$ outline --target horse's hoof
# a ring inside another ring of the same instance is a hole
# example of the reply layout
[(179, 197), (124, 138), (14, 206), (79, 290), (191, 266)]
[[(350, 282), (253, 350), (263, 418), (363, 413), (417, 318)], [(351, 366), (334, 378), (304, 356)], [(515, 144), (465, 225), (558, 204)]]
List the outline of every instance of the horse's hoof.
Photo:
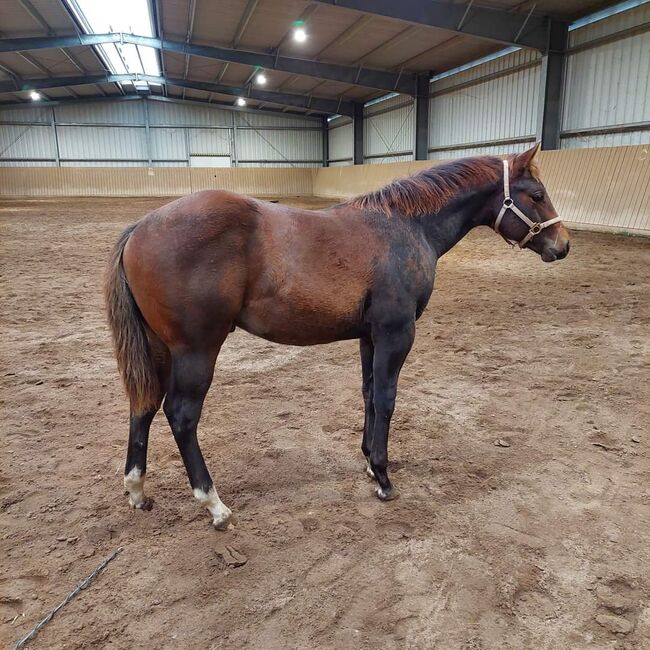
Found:
[(375, 492), (378, 498), (383, 501), (389, 501), (395, 499), (397, 496), (397, 492), (393, 486), (392, 486), (385, 490), (380, 487), (376, 488)]
[(129, 498), (129, 506), (133, 509), (138, 509), (146, 511), (152, 511), (154, 504), (154, 500), (150, 497), (144, 497), (143, 500), (138, 503), (133, 502), (132, 498)]
[(154, 501), (153, 498), (149, 497), (145, 497), (143, 501), (138, 507), (143, 510), (147, 511), (151, 511), (152, 510), (154, 505)]
[(373, 480), (376, 480), (376, 477), (369, 463), (368, 463), (366, 467), (366, 473), (369, 478)]
[(217, 517), (214, 517), (212, 523), (213, 527), (217, 530), (223, 531), (228, 529), (231, 525), (232, 512), (227, 508), (226, 511), (222, 513)]

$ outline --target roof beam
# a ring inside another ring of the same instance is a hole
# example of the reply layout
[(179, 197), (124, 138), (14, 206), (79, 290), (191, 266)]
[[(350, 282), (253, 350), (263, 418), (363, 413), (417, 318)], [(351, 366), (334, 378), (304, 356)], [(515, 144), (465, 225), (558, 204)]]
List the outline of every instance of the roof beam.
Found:
[[(259, 0), (248, 0), (237, 28), (231, 45), (231, 49), (237, 49), (242, 37), (257, 7)], [(221, 70), (217, 76), (216, 82), (220, 82), (228, 68), (229, 63), (225, 62)]]
[(514, 13), (500, 9), (477, 6), (472, 3), (453, 4), (444, 0), (401, 0), (397, 2), (393, 0), (314, 0), (317, 2), (404, 21), (419, 25), (438, 28), (511, 45), (546, 51), (548, 46), (548, 38), (550, 19), (547, 15)]
[(245, 96), (255, 100), (331, 114), (337, 113), (347, 115), (352, 115), (354, 105), (350, 102), (324, 98), (255, 89), (248, 89), (187, 79), (135, 74), (110, 74), (108, 75), (91, 75), (71, 77), (58, 77), (35, 79), (17, 79), (5, 81), (0, 81), (0, 93), (52, 88), (103, 83), (122, 83), (138, 81), (176, 86), (182, 88), (238, 97)]
[[(209, 103), (205, 100), (194, 100), (156, 95), (129, 94), (124, 96), (119, 95), (96, 97), (88, 97), (53, 99), (46, 102), (41, 102), (40, 105), (47, 106), (71, 105), (134, 101), (150, 101), (188, 105), (192, 105), (243, 113), (254, 113), (259, 111), (260, 107), (253, 108), (240, 107), (224, 102), (213, 102)], [(0, 109), (20, 109), (26, 107), (23, 101), (11, 103), (0, 103)], [(321, 122), (322, 117), (317, 117), (300, 114), (300, 117), (313, 122), (316, 128)], [(287, 117), (287, 113), (277, 109), (266, 109), (261, 112)], [(289, 113), (288, 116), (295, 116), (297, 113)], [(39, 105), (39, 103), (28, 102), (32, 105)]]
[(269, 70), (275, 70), (336, 81), (345, 83), (410, 94), (415, 93), (415, 76), (411, 74), (400, 75), (395, 72), (302, 59), (272, 54), (201, 45), (158, 38), (121, 33), (83, 34), (71, 36), (0, 39), (0, 52), (8, 52), (54, 48), (88, 46), (111, 43), (126, 43), (154, 48), (172, 52), (263, 68)]
[[(196, 0), (190, 0), (190, 3), (188, 19), (188, 29), (186, 35), (185, 41), (188, 45), (191, 40), (194, 29), (194, 25), (196, 13)], [(183, 78), (186, 79), (188, 74), (190, 62), (190, 55), (186, 53), (185, 58), (185, 64)], [(185, 94), (185, 91), (183, 91), (183, 99)], [(144, 71), (144, 65), (141, 63), (143, 69)]]

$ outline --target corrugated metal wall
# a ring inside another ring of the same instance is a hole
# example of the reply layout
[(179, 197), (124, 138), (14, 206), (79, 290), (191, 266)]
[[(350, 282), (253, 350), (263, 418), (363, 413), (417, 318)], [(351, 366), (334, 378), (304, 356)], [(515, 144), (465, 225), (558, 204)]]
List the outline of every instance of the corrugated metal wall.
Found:
[(344, 166), (353, 164), (353, 124), (349, 117), (338, 117), (330, 122), (328, 126), (328, 134), (329, 166)]
[(322, 164), (322, 138), (321, 123), (318, 119), (230, 110), (205, 106), (141, 99), (129, 101), (99, 102), (32, 107), (0, 108), (0, 166), (133, 166), (150, 167), (189, 166), (191, 158), (192, 166), (210, 165), (209, 157), (222, 156), (230, 157), (231, 166), (265, 164), (276, 162), (284, 167), (316, 167)]
[(258, 127), (249, 127), (245, 128), (237, 128), (237, 156), (242, 162), (255, 163), (256, 161), (285, 163), (302, 161), (313, 166), (322, 166), (322, 136), (320, 128), (313, 130), (298, 129), (294, 127), (286, 129), (264, 130)]
[[(562, 121), (561, 148), (604, 147), (650, 143), (650, 2), (571, 31)], [(442, 160), (474, 155), (499, 155), (524, 150), (538, 138), (541, 103), (541, 54), (528, 50), (518, 50), (462, 71), (436, 79), (431, 85), (429, 137), (429, 159)], [(370, 164), (413, 160), (414, 110), (412, 97), (397, 96), (364, 108), (364, 162)], [(331, 166), (350, 164), (352, 156), (352, 125), (340, 126), (340, 119), (330, 122), (329, 137)]]
[(364, 162), (371, 164), (412, 160), (413, 156), (415, 117), (415, 111), (413, 97), (398, 95), (387, 100), (364, 107)]
[(462, 72), (435, 81), (431, 84), (430, 125), (429, 146), (431, 159), (447, 159), (475, 155), (506, 153), (523, 149), (535, 140), (540, 83), (541, 54), (528, 50), (520, 50)]
[(650, 16), (650, 2), (638, 7), (572, 31), (570, 35), (570, 45), (572, 52), (568, 57), (563, 118), (562, 148), (573, 148), (644, 144), (650, 142)]

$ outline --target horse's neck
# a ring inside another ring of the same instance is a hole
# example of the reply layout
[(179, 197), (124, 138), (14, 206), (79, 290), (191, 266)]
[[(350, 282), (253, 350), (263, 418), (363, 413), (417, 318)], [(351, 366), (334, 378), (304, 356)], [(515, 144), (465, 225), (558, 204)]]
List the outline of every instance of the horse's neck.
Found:
[(479, 225), (488, 225), (488, 218), (485, 207), (488, 198), (492, 192), (492, 189), (479, 192), (474, 192), (464, 197), (455, 199), (435, 214), (421, 218), (421, 222), (425, 236), (429, 244), (439, 257), (443, 255), (459, 242), (470, 230)]

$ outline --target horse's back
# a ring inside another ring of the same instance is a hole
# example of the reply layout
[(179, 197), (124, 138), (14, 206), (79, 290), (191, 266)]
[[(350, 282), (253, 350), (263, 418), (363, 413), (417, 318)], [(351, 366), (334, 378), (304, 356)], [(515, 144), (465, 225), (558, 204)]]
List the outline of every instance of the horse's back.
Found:
[(388, 242), (361, 211), (347, 208), (318, 211), (309, 211), (260, 201), (225, 191), (206, 191), (187, 196), (163, 206), (145, 217), (137, 224), (124, 251), (124, 267), (129, 285), (142, 314), (151, 328), (168, 346), (183, 345), (189, 340), (205, 340), (208, 346), (212, 332), (218, 339), (223, 329), (237, 325), (253, 333), (278, 342), (297, 344), (320, 343), (359, 335), (366, 303), (376, 269), (387, 256)]

